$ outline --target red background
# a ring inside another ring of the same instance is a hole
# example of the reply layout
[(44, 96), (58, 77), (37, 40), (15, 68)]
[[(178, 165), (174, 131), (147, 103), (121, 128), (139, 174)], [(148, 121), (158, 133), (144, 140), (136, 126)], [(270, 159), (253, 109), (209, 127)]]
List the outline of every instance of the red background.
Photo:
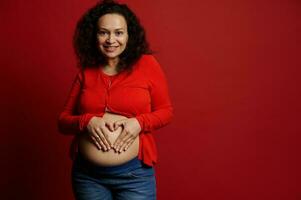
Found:
[[(127, 0), (128, 4), (140, 18), (153, 49), (157, 51), (155, 55), (165, 70), (175, 111), (175, 117), (172, 123), (155, 133), (159, 152), (159, 162), (156, 168), (159, 200), (169, 199), (240, 200), (292, 200), (301, 199), (300, 178), (300, 79), (300, 46), (299, 41), (301, 3), (296, 0), (192, 0), (188, 1), (172, 0), (157, 1), (149, 0)], [(58, 134), (56, 127), (57, 114), (61, 111), (76, 72), (75, 61), (71, 41), (75, 23), (85, 10), (94, 4), (95, 0), (46, 0), (42, 1), (36, 0), (2, 0), (0, 4), (1, 35), (0, 39), (1, 91), (1, 139), (0, 152), (1, 176), (0, 187), (1, 199), (36, 199), (51, 200), (72, 199), (70, 180), (71, 161), (68, 157), (68, 149), (71, 137)]]

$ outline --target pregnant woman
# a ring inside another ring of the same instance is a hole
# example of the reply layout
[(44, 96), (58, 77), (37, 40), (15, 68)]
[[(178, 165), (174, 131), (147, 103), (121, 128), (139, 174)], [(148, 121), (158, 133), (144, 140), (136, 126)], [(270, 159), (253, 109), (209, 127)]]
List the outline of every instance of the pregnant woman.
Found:
[(88, 10), (78, 22), (74, 36), (74, 46), (78, 61), (79, 70), (74, 80), (63, 110), (58, 116), (58, 125), (59, 131), (64, 134), (71, 134), (75, 136), (71, 146), (71, 153), (73, 161), (72, 170), (72, 185), (75, 198), (79, 200), (104, 200), (108, 199), (125, 200), (143, 199), (148, 200), (156, 199), (156, 181), (153, 167), (157, 160), (157, 154), (155, 142), (152, 134), (154, 130), (161, 128), (170, 122), (173, 115), (173, 111), (168, 92), (167, 82), (163, 70), (149, 49), (144, 30), (135, 14), (124, 4), (120, 4), (114, 1), (103, 1)]

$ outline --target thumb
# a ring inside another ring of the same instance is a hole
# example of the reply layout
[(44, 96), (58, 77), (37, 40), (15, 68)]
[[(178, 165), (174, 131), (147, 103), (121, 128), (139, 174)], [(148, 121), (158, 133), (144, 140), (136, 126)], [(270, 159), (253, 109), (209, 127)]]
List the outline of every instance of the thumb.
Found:
[(118, 120), (120, 121), (116, 121), (114, 124), (114, 129), (116, 130), (118, 127), (126, 125), (125, 124), (125, 120)]
[(108, 123), (107, 124), (108, 128), (109, 126), (110, 131), (114, 131), (114, 123), (110, 122)]

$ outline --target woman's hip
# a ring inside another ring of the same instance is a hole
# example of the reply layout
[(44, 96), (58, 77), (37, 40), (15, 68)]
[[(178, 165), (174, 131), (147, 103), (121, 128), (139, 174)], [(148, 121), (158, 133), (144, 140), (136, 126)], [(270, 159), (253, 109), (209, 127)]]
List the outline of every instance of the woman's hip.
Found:
[(72, 167), (72, 183), (75, 196), (80, 190), (83, 193), (87, 192), (88, 195), (93, 191), (99, 191), (99, 189), (92, 190), (95, 188), (102, 188), (107, 193), (112, 193), (112, 197), (113, 196), (117, 197), (113, 199), (146, 199), (150, 200), (156, 198), (156, 184), (155, 171), (153, 167), (147, 166), (140, 161), (137, 157), (123, 164), (117, 166), (107, 167), (99, 166), (92, 163), (87, 160), (79, 153), (78, 153)]

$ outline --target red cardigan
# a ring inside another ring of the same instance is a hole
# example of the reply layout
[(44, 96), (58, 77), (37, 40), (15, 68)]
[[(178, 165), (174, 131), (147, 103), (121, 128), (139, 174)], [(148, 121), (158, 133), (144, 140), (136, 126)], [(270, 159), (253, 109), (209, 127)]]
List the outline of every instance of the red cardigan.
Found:
[[(106, 75), (102, 70), (102, 65), (97, 68), (88, 68), (80, 70), (76, 76), (63, 109), (58, 118), (58, 131), (64, 134), (72, 134), (76, 136), (85, 131), (90, 119), (94, 116), (102, 117), (106, 111), (122, 115), (128, 117), (136, 117), (141, 127), (140, 137), (140, 142), (138, 158), (148, 165), (153, 166), (157, 161), (157, 152), (152, 132), (157, 129), (164, 126), (170, 122), (173, 116), (173, 110), (169, 96), (167, 82), (164, 73), (156, 59), (151, 55), (143, 55), (134, 66), (132, 72), (123, 72), (113, 76)], [(70, 149), (72, 160), (77, 150), (77, 138), (75, 136)]]

